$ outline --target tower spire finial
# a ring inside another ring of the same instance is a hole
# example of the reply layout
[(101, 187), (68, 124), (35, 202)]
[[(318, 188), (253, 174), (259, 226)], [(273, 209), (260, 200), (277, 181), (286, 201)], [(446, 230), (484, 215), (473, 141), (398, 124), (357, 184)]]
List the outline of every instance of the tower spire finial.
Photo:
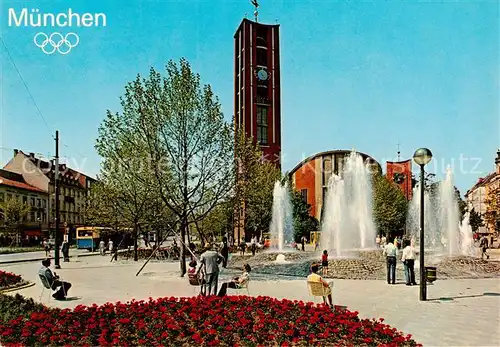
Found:
[(400, 149), (400, 144), (398, 140), (397, 147), (397, 159), (399, 163), (400, 159), (400, 152), (401, 154)]
[(254, 6), (255, 7), (254, 14), (255, 18), (255, 22), (258, 22), (258, 9), (259, 5), (258, 0), (251, 0), (251, 2)]

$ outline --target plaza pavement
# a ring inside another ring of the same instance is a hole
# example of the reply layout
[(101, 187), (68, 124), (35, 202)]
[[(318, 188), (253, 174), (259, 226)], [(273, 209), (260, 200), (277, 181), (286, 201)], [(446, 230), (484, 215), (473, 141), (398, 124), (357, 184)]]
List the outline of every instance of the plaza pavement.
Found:
[[(419, 286), (408, 287), (401, 281), (395, 285), (389, 285), (384, 281), (334, 280), (334, 302), (359, 312), (361, 317), (372, 318), (384, 318), (385, 322), (408, 334), (412, 334), (415, 340), (426, 346), (500, 346), (500, 280), (494, 279), (448, 280), (438, 280), (428, 287), (428, 302), (419, 302)], [(178, 272), (178, 263), (149, 263), (137, 278), (136, 273), (144, 262), (121, 261), (110, 263), (110, 256), (81, 257), (69, 263), (61, 263), (62, 269), (56, 271), (63, 279), (72, 283), (68, 301), (54, 301), (45, 290), (42, 300), (45, 304), (62, 308), (72, 308), (80, 304), (86, 305), (120, 301), (125, 302), (133, 299), (146, 300), (150, 297), (179, 296), (192, 296), (197, 293), (196, 288), (189, 285), (187, 278), (180, 278)], [(252, 280), (249, 286), (250, 296), (264, 295), (282, 298), (311, 301), (305, 280), (287, 280), (278, 278), (270, 281)], [(0, 264), (1, 269), (19, 274), (36, 285), (16, 292), (39, 301), (42, 287), (37, 274), (40, 264), (32, 262), (15, 264)], [(232, 276), (224, 269), (219, 282)], [(231, 296), (238, 291), (229, 290)], [(239, 294), (246, 294), (245, 290)]]

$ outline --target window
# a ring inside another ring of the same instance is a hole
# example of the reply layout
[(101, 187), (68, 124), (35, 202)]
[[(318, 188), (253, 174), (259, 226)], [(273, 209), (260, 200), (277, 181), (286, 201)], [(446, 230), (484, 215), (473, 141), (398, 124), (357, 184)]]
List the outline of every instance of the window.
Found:
[(267, 108), (265, 107), (257, 107), (257, 141), (262, 145), (266, 145), (268, 142), (268, 115)]
[(28, 200), (29, 199), (25, 196), (23, 196), (23, 204), (27, 204)]
[(301, 189), (302, 200), (306, 203), (307, 203), (308, 195), (307, 197), (308, 190), (306, 189)]
[(267, 56), (267, 49), (257, 47), (256, 51), (256, 55), (257, 65), (268, 67)]
[(3, 202), (4, 202), (5, 196), (6, 195), (2, 192), (0, 192), (0, 203)]
[(37, 200), (37, 207), (41, 207), (41, 200), (39, 197)]
[(332, 162), (331, 158), (324, 158), (323, 161), (323, 186), (328, 186), (329, 181), (332, 173)]
[(259, 46), (267, 46), (267, 28), (265, 27), (259, 27), (257, 28), (256, 37), (256, 45)]
[(11, 200), (12, 198), (12, 194), (7, 194), (7, 201)]
[(35, 199), (33, 196), (31, 199), (31, 204), (29, 205), (34, 206), (35, 206)]

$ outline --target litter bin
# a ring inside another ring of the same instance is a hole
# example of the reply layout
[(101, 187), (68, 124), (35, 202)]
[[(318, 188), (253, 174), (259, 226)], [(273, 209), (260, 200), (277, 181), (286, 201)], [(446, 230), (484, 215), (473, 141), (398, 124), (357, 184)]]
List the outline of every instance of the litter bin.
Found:
[(435, 267), (425, 267), (425, 271), (426, 277), (427, 282), (432, 284), (437, 278), (437, 268)]

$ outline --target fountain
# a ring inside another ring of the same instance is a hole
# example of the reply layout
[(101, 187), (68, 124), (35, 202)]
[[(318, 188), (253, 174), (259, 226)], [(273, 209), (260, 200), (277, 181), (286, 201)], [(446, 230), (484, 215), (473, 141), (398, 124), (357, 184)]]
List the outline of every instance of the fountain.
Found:
[(461, 235), (460, 252), (461, 254), (467, 256), (474, 256), (475, 254), (473, 242), (473, 232), (469, 222), (470, 215), (469, 212), (466, 212), (463, 220), (460, 226), (460, 237)]
[(350, 249), (366, 249), (374, 247), (375, 229), (372, 214), (372, 202), (371, 173), (370, 169), (363, 161), (362, 157), (354, 151), (346, 158), (344, 171), (342, 172), (343, 178), (336, 175), (332, 175), (329, 181), (327, 194), (325, 204), (325, 210), (321, 236), (321, 244), (323, 249), (331, 250), (335, 250), (337, 257), (341, 257), (343, 252)]
[(445, 180), (439, 185), (439, 208), (438, 210), (441, 229), (446, 237), (446, 246), (449, 256), (454, 255), (459, 253), (459, 243), (460, 239), (459, 222), (460, 224), (459, 215), (458, 202), (456, 196), (451, 168), (448, 168), (446, 174)]
[(285, 259), (285, 255), (283, 254), (278, 254), (276, 257), (275, 263), (282, 264), (284, 264), (288, 262)]
[(283, 187), (279, 181), (277, 181), (274, 186), (273, 196), (272, 219), (270, 227), (271, 241), (272, 248), (277, 248), (278, 251), (283, 251), (285, 244), (293, 241), (293, 213), (290, 196), (289, 188), (287, 182)]
[[(446, 174), (445, 180), (439, 183), (438, 189), (432, 193), (428, 191), (424, 191), (424, 206), (425, 204), (424, 219), (425, 245), (432, 250), (443, 251), (449, 256), (460, 255), (472, 255), (471, 251), (472, 247), (472, 231), (469, 224), (468, 215), (464, 216), (464, 221), (460, 223), (458, 203), (455, 190), (452, 171), (448, 168)], [(414, 190), (408, 213), (407, 224), (411, 237), (419, 243), (420, 215), (420, 182)]]

